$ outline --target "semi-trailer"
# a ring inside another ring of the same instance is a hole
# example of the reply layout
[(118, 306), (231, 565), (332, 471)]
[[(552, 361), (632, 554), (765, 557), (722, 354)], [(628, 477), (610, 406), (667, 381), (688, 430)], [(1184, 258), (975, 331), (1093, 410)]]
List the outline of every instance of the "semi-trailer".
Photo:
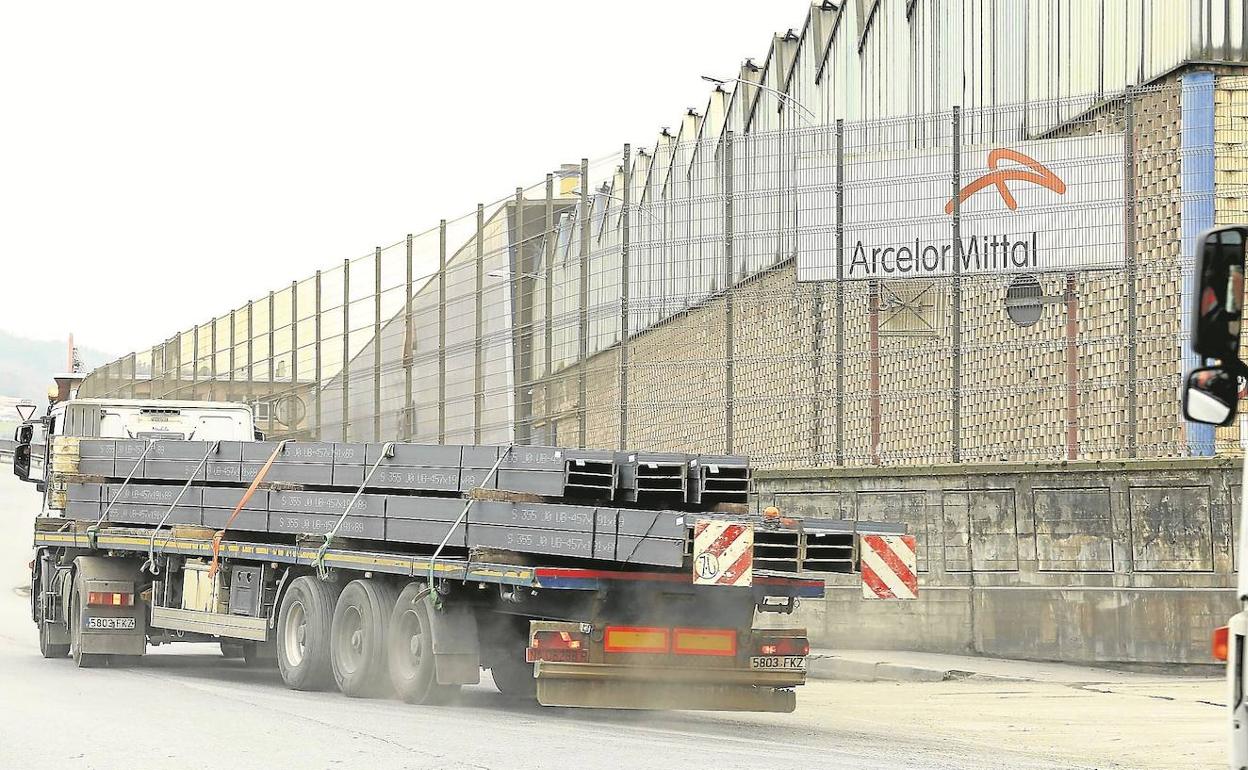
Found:
[(902, 525), (792, 518), (752, 506), (750, 464), (742, 457), (524, 446), (477, 446), (258, 440), (246, 404), (82, 399), (56, 404), (41, 421), (47, 435), (41, 451), (32, 453), (33, 424), (18, 428), (15, 474), (40, 486), (45, 502), (35, 523), (31, 607), (45, 658), (72, 657), (78, 666), (133, 665), (151, 645), (211, 641), (257, 665), (275, 661), (287, 686), (311, 691), (335, 686), (348, 696), (375, 697), (393, 693), (412, 703), (440, 703), (487, 669), (500, 692), (554, 706), (789, 711), (805, 678), (809, 644), (804, 628), (756, 628), (760, 613), (791, 613), (800, 600), (822, 598), (826, 572), (855, 573), (863, 534), (900, 536)]

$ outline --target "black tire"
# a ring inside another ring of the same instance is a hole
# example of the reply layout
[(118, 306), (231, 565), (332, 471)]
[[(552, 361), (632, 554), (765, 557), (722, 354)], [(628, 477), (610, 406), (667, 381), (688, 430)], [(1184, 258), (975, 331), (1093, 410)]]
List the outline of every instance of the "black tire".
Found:
[(277, 665), (276, 654), (276, 643), (247, 642), (242, 645), (242, 656), (247, 668), (270, 668)]
[(432, 638), (427, 596), (421, 596), (423, 589), (421, 583), (408, 583), (399, 596), (390, 619), (386, 646), (390, 679), (397, 695), (408, 703), (426, 705), (446, 703), (460, 690), (459, 685), (439, 685), (436, 680), (436, 669), (432, 647)]
[(524, 650), (522, 647), (517, 655), (509, 649), (505, 655), (495, 660), (490, 670), (492, 678), (498, 691), (505, 696), (520, 699), (536, 700), (537, 682), (534, 676), (534, 666), (525, 660)]
[(277, 659), (283, 681), (288, 687), (298, 690), (325, 690), (334, 679), (330, 661), (330, 635), (334, 606), (341, 589), (336, 585), (319, 580), (313, 576), (303, 576), (292, 581), (282, 600), (277, 625)]
[(42, 657), (48, 659), (62, 659), (68, 656), (70, 652), (70, 644), (55, 644), (50, 642), (50, 632), (46, 624), (41, 619), (39, 623), (39, 646)]
[(75, 576), (68, 613), (70, 630), (70, 653), (77, 667), (82, 668), (100, 667), (107, 664), (109, 656), (105, 654), (89, 653), (82, 652), (82, 622), (80, 608), (84, 600), (85, 586), (80, 574)]
[(46, 659), (62, 659), (68, 656), (70, 652), (70, 644), (60, 643), (52, 643), (51, 638), (51, 627), (43, 620), (41, 609), (36, 611), (39, 636), (39, 647), (42, 657)]
[(335, 680), (340, 690), (349, 697), (380, 697), (388, 694), (391, 689), (387, 656), (387, 632), (397, 597), (395, 589), (382, 581), (373, 579), (354, 580), (342, 590), (335, 608), (331, 632), (331, 661)]
[(39, 647), (42, 657), (46, 659), (59, 659), (67, 657), (70, 651), (70, 645), (66, 643), (52, 643), (51, 638), (51, 630), (48, 624), (44, 622), (42, 611), (42, 594), (46, 590), (40, 577), (42, 569), (42, 559), (40, 558), (34, 562), (31, 579), (31, 607), (32, 617), (37, 624), (39, 635)]
[(244, 658), (245, 652), (245, 644), (238, 642), (228, 642), (223, 640), (219, 642), (220, 651), (223, 658), (230, 659), (239, 659)]

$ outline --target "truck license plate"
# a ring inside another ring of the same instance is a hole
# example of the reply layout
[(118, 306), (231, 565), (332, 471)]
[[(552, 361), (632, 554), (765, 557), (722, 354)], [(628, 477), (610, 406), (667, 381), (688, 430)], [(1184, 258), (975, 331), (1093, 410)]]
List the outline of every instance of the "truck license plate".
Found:
[(804, 671), (806, 667), (806, 658), (801, 656), (757, 656), (750, 658), (750, 667), (754, 670)]
[(86, 628), (94, 630), (132, 630), (136, 628), (136, 619), (133, 617), (87, 617)]

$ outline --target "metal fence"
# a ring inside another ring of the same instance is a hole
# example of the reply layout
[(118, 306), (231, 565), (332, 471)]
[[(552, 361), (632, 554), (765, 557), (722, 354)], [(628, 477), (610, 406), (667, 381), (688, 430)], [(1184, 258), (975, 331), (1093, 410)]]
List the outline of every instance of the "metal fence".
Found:
[(1227, 153), (1242, 153), (1244, 81), (1208, 76), (1102, 97), (813, 127), (785, 105), (750, 132), (736, 135), (714, 119), (691, 115), (675, 136), (664, 134), (655, 148), (566, 167), (494, 204), (275, 291), (90, 374), (79, 395), (246, 401), (256, 405), (261, 427), (274, 436), (358, 441), (396, 439), (438, 443), (528, 443), (748, 454), (762, 467), (1142, 457), (1213, 453), (1213, 432), (1181, 423), (1175, 391), (1183, 368), (1181, 296), (1196, 231), (1215, 222), (1238, 221), (1243, 195), (1233, 176), (1213, 183)]

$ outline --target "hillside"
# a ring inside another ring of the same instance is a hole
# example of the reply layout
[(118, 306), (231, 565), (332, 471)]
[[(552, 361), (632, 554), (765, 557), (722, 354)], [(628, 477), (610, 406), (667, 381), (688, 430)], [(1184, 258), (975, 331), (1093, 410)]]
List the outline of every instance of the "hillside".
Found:
[[(52, 384), (51, 375), (66, 370), (66, 341), (35, 340), (14, 335), (0, 330), (0, 396), (31, 399), (39, 403), (46, 403), (47, 388)], [(79, 347), (79, 353), (87, 371), (117, 357), (101, 351)]]

